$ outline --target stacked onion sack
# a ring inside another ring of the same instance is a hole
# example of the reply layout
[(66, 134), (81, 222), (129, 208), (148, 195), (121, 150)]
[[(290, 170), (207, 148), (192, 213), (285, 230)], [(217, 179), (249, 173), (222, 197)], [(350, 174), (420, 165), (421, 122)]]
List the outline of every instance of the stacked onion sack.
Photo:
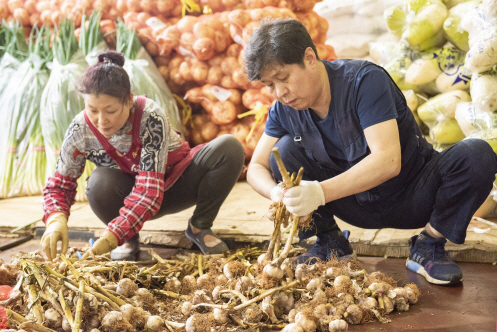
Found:
[[(396, 281), (380, 272), (367, 273), (357, 260), (339, 262), (335, 259), (310, 265), (302, 264), (294, 266), (288, 259), (298, 251), (291, 245), (299, 227), (308, 227), (312, 218), (294, 216), (285, 211), (284, 205), (273, 202), (267, 215), (275, 224), (267, 251), (251, 248), (240, 250), (233, 254), (206, 256), (201, 255), (179, 256), (165, 260), (149, 249), (149, 253), (158, 261), (153, 267), (141, 268), (134, 262), (113, 262), (102, 256), (94, 256), (87, 260), (78, 260), (74, 247), (69, 250), (68, 257), (61, 255), (53, 261), (46, 261), (38, 253), (26, 254), (15, 259), (13, 263), (0, 265), (0, 279), (7, 285), (18, 284), (17, 290), (2, 304), (11, 308), (6, 310), (11, 327), (41, 331), (41, 325), (52, 329), (42, 331), (87, 331), (96, 332), (139, 331), (146, 329), (153, 331), (211, 331), (211, 327), (244, 328), (252, 330), (264, 328), (306, 332), (319, 331), (347, 331), (349, 324), (362, 324), (377, 321), (387, 323), (391, 321), (388, 314), (396, 310), (400, 312), (409, 310), (410, 306), (418, 302), (420, 292), (414, 283), (399, 288)], [(274, 153), (279, 166), (285, 173), (283, 185), (287, 188), (299, 185), (303, 172), (289, 176), (276, 149)], [(289, 230), (289, 235), (285, 240), (281, 237)]]
[[(253, 30), (261, 19), (268, 17), (280, 18), (287, 17), (301, 20), (312, 36), (321, 59), (333, 60), (337, 58), (332, 47), (324, 44), (328, 23), (313, 11), (295, 13), (286, 6), (282, 8), (269, 7), (250, 9), (236, 9), (197, 16), (187, 15), (179, 19), (173, 18), (161, 20), (157, 17), (148, 18), (144, 25), (137, 27), (143, 31), (149, 28), (148, 33), (139, 33), (140, 36), (148, 35), (141, 40), (147, 43), (155, 41), (158, 47), (155, 59), (159, 69), (172, 91), (189, 102), (193, 110), (193, 115), (190, 122), (190, 140), (193, 145), (204, 143), (224, 134), (232, 134), (239, 139), (245, 149), (247, 161), (251, 158), (254, 148), (263, 132), (266, 114), (275, 100), (259, 82), (249, 82), (243, 67), (243, 50)], [(248, 2), (244, 3), (253, 7), (259, 2)]]
[(102, 13), (103, 19), (115, 20), (120, 14), (115, 5), (113, 0), (110, 1), (104, 0), (15, 0), (0, 0), (0, 19), (12, 19), (21, 20), (25, 27), (39, 26), (43, 25), (52, 26), (59, 24), (60, 19), (67, 18), (71, 19), (74, 23), (76, 27), (80, 26), (83, 13), (89, 14), (93, 11), (98, 11)]

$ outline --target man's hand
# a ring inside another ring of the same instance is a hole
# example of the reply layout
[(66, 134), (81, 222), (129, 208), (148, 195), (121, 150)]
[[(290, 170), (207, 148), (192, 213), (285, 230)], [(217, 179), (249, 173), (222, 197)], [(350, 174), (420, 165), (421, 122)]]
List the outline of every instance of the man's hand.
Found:
[[(117, 247), (118, 243), (118, 239), (110, 232), (109, 231), (105, 231), (102, 237), (101, 237), (96, 241), (91, 249), (94, 255), (102, 255), (109, 252)], [(84, 258), (88, 257), (85, 253)]]
[(56, 257), (57, 253), (57, 242), (62, 241), (61, 253), (66, 254), (68, 247), (68, 235), (67, 218), (64, 213), (53, 213), (48, 219), (46, 225), (47, 227), (41, 240), (42, 249), (45, 253), (48, 259), (52, 260)]
[(283, 181), (277, 185), (273, 187), (270, 193), (270, 197), (273, 202), (277, 203), (281, 201), (283, 197), (285, 189)]
[(299, 216), (305, 216), (313, 212), (320, 206), (326, 204), (323, 189), (318, 181), (301, 181), (299, 186), (293, 187), (285, 191), (282, 202), (286, 205), (287, 210), (293, 214)]

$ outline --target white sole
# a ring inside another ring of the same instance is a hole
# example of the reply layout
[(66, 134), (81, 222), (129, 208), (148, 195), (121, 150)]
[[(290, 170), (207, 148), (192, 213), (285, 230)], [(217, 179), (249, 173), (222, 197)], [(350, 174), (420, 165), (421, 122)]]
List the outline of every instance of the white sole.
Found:
[[(421, 275), (426, 278), (427, 281), (434, 284), (443, 285), (451, 284), (451, 282), (449, 281), (439, 280), (432, 277), (427, 273), (423, 266), (413, 261), (408, 258), (406, 261), (406, 265), (407, 269), (417, 273)], [(464, 281), (462, 277), (459, 282), (460, 282)], [(458, 282), (454, 282), (452, 283), (456, 283)]]

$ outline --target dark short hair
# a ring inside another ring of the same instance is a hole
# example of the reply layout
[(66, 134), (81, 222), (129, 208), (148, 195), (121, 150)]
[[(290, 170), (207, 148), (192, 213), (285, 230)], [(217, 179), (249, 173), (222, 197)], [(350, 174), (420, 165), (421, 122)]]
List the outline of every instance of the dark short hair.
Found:
[(103, 94), (115, 97), (123, 104), (129, 101), (131, 93), (131, 86), (129, 76), (123, 67), (125, 60), (123, 54), (115, 51), (106, 51), (98, 55), (98, 62), (95, 64), (87, 68), (83, 74), (78, 91), (84, 94), (93, 94), (98, 95)]
[(245, 70), (249, 81), (260, 80), (260, 74), (268, 65), (275, 64), (295, 64), (304, 65), (304, 58), (305, 50), (310, 46), (315, 53), (317, 58), (319, 59), (316, 48), (305, 26), (298, 20), (288, 18), (284, 19), (272, 19), (268, 18), (261, 21), (258, 28), (254, 29), (249, 41), (244, 51)]

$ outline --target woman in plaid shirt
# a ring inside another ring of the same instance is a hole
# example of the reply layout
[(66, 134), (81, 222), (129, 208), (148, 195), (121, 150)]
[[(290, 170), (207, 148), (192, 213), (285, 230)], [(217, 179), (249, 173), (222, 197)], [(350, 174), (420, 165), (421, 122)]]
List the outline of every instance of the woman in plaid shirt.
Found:
[(243, 166), (244, 152), (240, 143), (232, 135), (223, 135), (208, 143), (191, 149), (171, 127), (167, 114), (151, 99), (133, 96), (128, 75), (123, 68), (124, 58), (119, 52), (109, 51), (99, 55), (99, 62), (86, 70), (81, 81), (80, 91), (84, 96), (86, 109), (75, 117), (67, 131), (54, 175), (50, 176), (43, 192), (44, 221), (47, 227), (41, 241), (43, 249), (50, 260), (56, 257), (58, 240), (62, 242), (62, 254), (68, 249), (68, 235), (67, 222), (76, 192), (77, 180), (83, 172), (86, 159), (98, 165), (89, 178), (86, 192), (92, 211), (108, 226), (103, 235), (93, 246), (92, 253), (99, 255), (111, 251), (111, 258), (115, 260), (133, 260), (139, 251), (138, 234), (145, 221), (196, 206), (185, 233), (190, 240), (199, 246), (202, 252), (210, 254), (220, 253), (228, 249), (225, 243), (210, 230), (220, 207), (238, 179)]

